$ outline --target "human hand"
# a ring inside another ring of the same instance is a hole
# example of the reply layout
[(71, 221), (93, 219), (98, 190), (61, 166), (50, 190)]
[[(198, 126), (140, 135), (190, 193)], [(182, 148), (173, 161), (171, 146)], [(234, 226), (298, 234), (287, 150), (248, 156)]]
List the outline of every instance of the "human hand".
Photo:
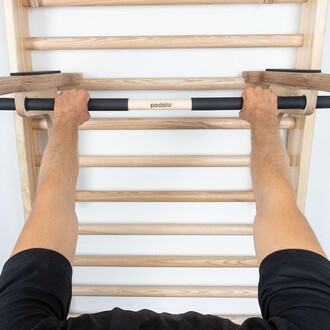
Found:
[(63, 121), (72, 123), (79, 126), (90, 119), (90, 113), (89, 115), (87, 104), (90, 97), (89, 93), (84, 90), (78, 90), (74, 89), (70, 92), (62, 92), (55, 97), (55, 104), (54, 108), (55, 118), (55, 122)]
[(277, 113), (277, 95), (273, 92), (269, 90), (264, 90), (260, 87), (255, 88), (248, 88), (242, 93), (243, 101), (243, 107), (239, 114), (240, 118), (244, 119), (252, 125), (257, 123), (270, 124), (278, 124)]

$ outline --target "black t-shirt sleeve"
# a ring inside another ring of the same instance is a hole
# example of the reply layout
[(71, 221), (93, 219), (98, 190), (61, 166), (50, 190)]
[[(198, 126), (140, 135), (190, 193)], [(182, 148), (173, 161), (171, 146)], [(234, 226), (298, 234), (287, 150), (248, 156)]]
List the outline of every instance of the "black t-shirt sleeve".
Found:
[(50, 322), (58, 325), (60, 321), (66, 320), (68, 313), (71, 300), (72, 282), (72, 269), (68, 260), (62, 255), (54, 251), (45, 249), (30, 249), (18, 253), (9, 259), (4, 266), (0, 279), (0, 329), (31, 329), (46, 319)]
[(264, 318), (253, 318), (249, 319), (239, 326), (229, 321), (210, 315), (203, 315), (193, 312), (178, 314), (157, 313), (147, 310), (136, 312), (122, 310), (118, 308), (97, 314), (84, 315), (75, 319), (66, 320), (71, 299), (72, 281), (72, 269), (68, 260), (63, 256), (55, 251), (43, 249), (31, 249), (19, 253), (10, 258), (4, 266), (0, 279), (0, 329), (38, 330), (43, 329), (51, 330), (70, 329), (104, 329), (129, 330), (145, 329), (170, 330), (175, 329), (190, 330), (194, 329), (207, 330), (215, 329), (230, 330), (238, 329), (243, 330), (325, 330), (330, 329), (330, 262), (323, 257), (313, 252), (302, 250), (285, 250), (276, 252), (266, 257), (260, 266), (259, 301)]
[[(307, 330), (326, 329), (330, 329), (330, 262), (322, 256), (316, 253), (305, 250), (292, 249), (278, 251), (266, 257), (260, 265), (259, 296), (259, 302), (263, 317), (270, 325), (276, 326), (275, 329), (302, 329)], [(286, 328), (282, 325), (286, 323)]]

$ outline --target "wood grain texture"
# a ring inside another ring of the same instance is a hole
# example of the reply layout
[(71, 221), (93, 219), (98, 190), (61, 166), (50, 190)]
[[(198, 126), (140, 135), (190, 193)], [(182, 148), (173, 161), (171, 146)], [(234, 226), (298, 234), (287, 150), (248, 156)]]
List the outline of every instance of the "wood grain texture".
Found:
[(227, 298), (232, 297), (253, 298), (257, 298), (257, 287), (251, 287), (247, 286), (243, 287), (228, 287), (206, 286), (108, 286), (104, 285), (84, 286), (72, 286), (72, 296), (111, 296), (134, 297), (210, 297)]
[(247, 71), (243, 73), (246, 83), (255, 84), (262, 83), (275, 85), (279, 85), (310, 90), (319, 90), (326, 91), (330, 92), (330, 74), (314, 73), (302, 73), (280, 72), (258, 71)]
[[(204, 156), (194, 155), (182, 156), (178, 155), (160, 156), (132, 156), (79, 156), (79, 166), (82, 167), (246, 167), (250, 166), (250, 156), (216, 156), (212, 155)], [(35, 161), (37, 166), (41, 166), (42, 155), (37, 155)]]
[(80, 235), (253, 235), (253, 226), (249, 224), (177, 224), (170, 223), (166, 224), (155, 224), (151, 223), (141, 224), (113, 224), (109, 223), (105, 224), (91, 224), (79, 224), (78, 231)]
[(254, 202), (254, 195), (252, 191), (76, 191), (76, 201), (81, 202)]
[[(305, 42), (303, 47), (297, 50), (296, 63), (296, 69), (314, 69), (316, 70), (321, 68), (323, 48), (328, 1), (326, 0), (310, 0), (301, 6), (300, 24), (299, 33), (305, 34)], [(307, 117), (297, 117), (296, 122), (296, 126), (294, 130), (288, 132), (287, 147), (288, 154), (291, 158), (292, 162), (292, 174), (298, 208), (304, 213), (306, 200), (307, 189), (309, 170), (312, 146), (314, 130), (315, 113)], [(295, 92), (300, 93), (299, 90)]]
[(72, 50), (95, 49), (157, 49), (180, 48), (239, 48), (262, 47), (302, 47), (304, 43), (304, 36), (301, 34), (287, 34), (285, 35), (209, 35), (175, 36), (136, 36), (82, 37), (35, 37), (25, 38), (25, 47), (29, 50)]
[(68, 85), (59, 88), (62, 90), (69, 90), (75, 88), (85, 89), (90, 91), (103, 90), (222, 90), (226, 89), (231, 90), (242, 90), (253, 85), (245, 84), (243, 77), (201, 77), (197, 78), (193, 77), (189, 77), (185, 78), (97, 78), (83, 79), (78, 86)]
[[(113, 6), (136, 5), (179, 5), (202, 4), (263, 4), (270, 3), (266, 0), (38, 0), (39, 4), (39, 7), (48, 7), (55, 6), (53, 7), (66, 6)], [(302, 3), (307, 0), (272, 0), (272, 3)], [(30, 6), (29, 0), (22, 0), (24, 6)]]
[(36, 8), (40, 7), (39, 6), (39, 2), (38, 1), (40, 0), (28, 0), (31, 7)]
[(75, 256), (73, 265), (76, 266), (108, 267), (205, 267), (209, 268), (232, 267), (248, 268), (253, 267), (258, 267), (258, 263), (255, 257), (203, 257), (173, 256), (116, 256), (84, 255)]
[(18, 92), (23, 92), (32, 91), (43, 90), (55, 87), (56, 88), (63, 85), (73, 84), (72, 86), (79, 84), (82, 78), (82, 73), (62, 73), (60, 74), (48, 74), (42, 75), (20, 76), (16, 76), (0, 77), (0, 95)]
[[(20, 177), (24, 215), (25, 221), (31, 213), (36, 192), (37, 180), (37, 171), (34, 162), (36, 154), (39, 154), (39, 149), (36, 132), (31, 129), (31, 118), (23, 118), (14, 113), (14, 118)], [(25, 50), (23, 40), (29, 36), (28, 12), (27, 8), (23, 8), (20, 0), (3, 1), (8, 55), (9, 69), (12, 72), (21, 72), (32, 71), (32, 67), (31, 52)]]
[[(81, 130), (159, 130), (164, 129), (168, 130), (177, 129), (249, 129), (250, 127), (249, 123), (237, 117), (216, 118), (198, 117), (189, 118), (185, 117), (176, 117), (172, 118), (93, 118), (78, 128)], [(294, 129), (296, 118), (283, 118), (280, 125), (280, 128), (285, 129)], [(47, 128), (46, 121), (42, 119), (33, 119), (32, 124), (33, 129), (38, 130), (46, 130)]]

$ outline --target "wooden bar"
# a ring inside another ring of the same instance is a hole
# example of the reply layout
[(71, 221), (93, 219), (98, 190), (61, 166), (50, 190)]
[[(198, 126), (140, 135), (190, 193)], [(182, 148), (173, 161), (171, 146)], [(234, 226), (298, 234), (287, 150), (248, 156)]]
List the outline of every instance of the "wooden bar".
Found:
[[(96, 91), (100, 90), (104, 91), (113, 90), (225, 90), (242, 90), (253, 85), (245, 83), (242, 77), (195, 77), (189, 77), (185, 78), (97, 78), (83, 79), (78, 86), (72, 85), (68, 85), (60, 87), (60, 90), (69, 90), (74, 88), (85, 89), (91, 91)], [(262, 87), (266, 87), (266, 85)]]
[[(79, 166), (82, 167), (246, 167), (250, 166), (250, 156), (217, 156), (209, 155), (205, 156), (193, 155), (189, 156), (172, 155), (168, 156), (79, 156)], [(36, 158), (36, 166), (41, 166), (42, 155), (38, 155)]]
[(247, 83), (257, 84), (262, 83), (274, 85), (284, 86), (303, 89), (312, 90), (325, 91), (330, 92), (330, 74), (316, 73), (303, 73), (283, 72), (261, 71), (245, 71), (243, 75)]
[(253, 191), (76, 191), (76, 201), (79, 202), (255, 202)]
[[(32, 211), (37, 185), (37, 170), (34, 163), (35, 155), (39, 154), (38, 136), (37, 132), (33, 131), (31, 125), (31, 118), (21, 118), (15, 111), (14, 116), (18, 159), (24, 216), (26, 221)], [(29, 36), (28, 9), (22, 7), (21, 0), (3, 1), (4, 11), (4, 15), (8, 55), (9, 69), (12, 72), (28, 72), (32, 71), (32, 65), (31, 52), (26, 50), (23, 43), (24, 39)], [(44, 94), (31, 92), (30, 97), (36, 97)]]
[(287, 34), (285, 35), (219, 35), (165, 36), (134, 36), (84, 37), (35, 37), (25, 38), (25, 46), (27, 50), (73, 50), (96, 49), (157, 49), (180, 48), (234, 48), (257, 47), (302, 47), (304, 43), (304, 36), (301, 34)]
[(156, 224), (150, 223), (152, 224), (79, 224), (79, 235), (253, 235), (253, 226), (250, 224), (175, 224), (171, 223), (167, 224)]
[[(301, 6), (300, 23), (299, 32), (307, 36), (303, 47), (297, 50), (295, 69), (307, 69), (317, 70), (321, 68), (325, 30), (327, 18), (327, 14), (328, 0), (310, 0)], [(288, 133), (287, 144), (287, 151), (292, 160), (292, 171), (293, 183), (296, 194), (297, 205), (301, 212), (304, 213), (307, 191), (308, 179), (314, 130), (315, 113), (309, 116), (297, 117), (297, 127)]]
[[(171, 5), (212, 4), (268, 4), (275, 3), (279, 4), (288, 3), (302, 3), (307, 0), (274, 0), (270, 1), (264, 0), (38, 0), (38, 7), (60, 7), (69, 6), (116, 6), (139, 5)], [(30, 6), (29, 0), (22, 0), (24, 6)]]
[(253, 298), (257, 298), (258, 294), (257, 291), (257, 287), (248, 286), (242, 287), (228, 287), (206, 286), (119, 286), (95, 285), (85, 286), (81, 285), (72, 287), (72, 296), (111, 296), (134, 297), (212, 297), (225, 298), (230, 297)]
[(262, 316), (260, 315), (218, 315), (218, 317), (219, 317), (231, 320), (232, 322), (237, 324), (241, 324), (245, 321), (250, 318), (262, 318)]
[[(213, 117), (208, 118), (196, 117), (191, 118), (185, 117), (176, 117), (172, 118), (93, 118), (78, 128), (81, 130), (158, 130), (163, 129), (167, 130), (178, 129), (249, 129), (250, 127), (249, 123), (237, 117), (232, 118), (228, 117), (220, 118)], [(36, 118), (32, 120), (32, 128), (35, 130), (47, 130), (47, 125), (45, 120)], [(296, 118), (288, 118), (286, 117), (282, 119), (280, 127), (282, 129), (294, 129)]]
[[(257, 317), (262, 318), (262, 316), (260, 315), (214, 315), (222, 318), (231, 320), (232, 322), (237, 324), (241, 324), (246, 320), (250, 318), (254, 318)], [(70, 313), (68, 316), (68, 318), (74, 318), (83, 315), (82, 313)]]
[(58, 74), (50, 74), (23, 76), (16, 76), (0, 77), (0, 95), (12, 93), (21, 92), (41, 90), (57, 87), (64, 85), (73, 84), (72, 86), (75, 86), (80, 83), (82, 77), (82, 73), (60, 73)]
[(204, 257), (160, 256), (112, 256), (90, 255), (75, 255), (73, 266), (110, 267), (207, 267), (214, 268), (226, 267), (245, 268), (258, 267), (258, 263), (256, 257)]

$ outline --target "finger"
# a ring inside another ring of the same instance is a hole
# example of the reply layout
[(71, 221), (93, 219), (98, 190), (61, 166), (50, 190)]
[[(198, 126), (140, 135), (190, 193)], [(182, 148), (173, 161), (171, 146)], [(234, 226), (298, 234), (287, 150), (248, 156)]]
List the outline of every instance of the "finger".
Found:
[(239, 117), (244, 120), (245, 120), (245, 111), (241, 110), (239, 113)]
[(84, 89), (81, 89), (77, 91), (79, 92), (79, 93), (83, 95), (87, 98), (87, 102), (90, 98), (90, 94)]
[(241, 95), (243, 96), (241, 97), (244, 97), (250, 92), (254, 89), (250, 87), (249, 87), (245, 89)]

